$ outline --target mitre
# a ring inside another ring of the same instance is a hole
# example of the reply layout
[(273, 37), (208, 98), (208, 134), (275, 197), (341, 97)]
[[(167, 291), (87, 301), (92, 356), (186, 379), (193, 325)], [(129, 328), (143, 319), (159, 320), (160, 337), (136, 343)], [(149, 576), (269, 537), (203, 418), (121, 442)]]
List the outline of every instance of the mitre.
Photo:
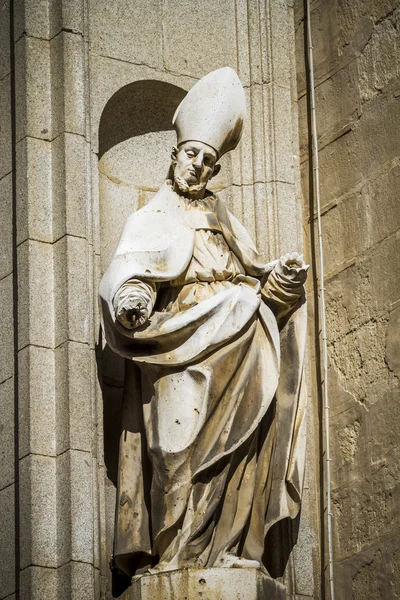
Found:
[(241, 136), (246, 109), (245, 96), (242, 85), (235, 71), (229, 67), (224, 67), (210, 73), (197, 82), (190, 90), (178, 107), (172, 121), (177, 134), (177, 146), (187, 141), (196, 141), (205, 143), (215, 149), (220, 157), (237, 146)]

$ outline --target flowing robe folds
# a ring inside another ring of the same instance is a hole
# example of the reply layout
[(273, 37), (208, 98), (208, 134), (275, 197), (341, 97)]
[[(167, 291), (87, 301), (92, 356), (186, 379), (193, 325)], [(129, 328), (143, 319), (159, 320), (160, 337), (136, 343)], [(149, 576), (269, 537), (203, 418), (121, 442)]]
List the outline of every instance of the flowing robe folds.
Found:
[[(300, 505), (304, 470), (305, 430), (304, 416), (306, 396), (302, 377), (306, 321), (303, 284), (305, 270), (262, 264), (255, 248), (243, 226), (211, 195), (194, 202), (177, 195), (167, 183), (149, 204), (128, 218), (113, 260), (100, 285), (100, 297), (106, 341), (114, 351), (129, 359), (124, 394), (123, 429), (121, 438), (114, 553), (117, 565), (130, 575), (146, 570), (159, 571), (191, 566), (208, 567), (228, 565), (232, 555), (262, 563), (267, 531), (279, 520), (297, 515)], [(118, 304), (131, 294), (139, 294), (153, 310), (149, 322), (136, 330), (123, 327), (115, 317)]]

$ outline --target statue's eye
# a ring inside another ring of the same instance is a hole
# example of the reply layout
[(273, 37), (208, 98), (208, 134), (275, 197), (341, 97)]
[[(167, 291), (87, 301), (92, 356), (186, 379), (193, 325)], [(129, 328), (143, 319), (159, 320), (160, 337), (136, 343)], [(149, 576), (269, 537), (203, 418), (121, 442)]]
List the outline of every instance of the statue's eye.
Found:
[(194, 152), (189, 150), (189, 151), (186, 152), (187, 156), (191, 158), (195, 156), (195, 153)]

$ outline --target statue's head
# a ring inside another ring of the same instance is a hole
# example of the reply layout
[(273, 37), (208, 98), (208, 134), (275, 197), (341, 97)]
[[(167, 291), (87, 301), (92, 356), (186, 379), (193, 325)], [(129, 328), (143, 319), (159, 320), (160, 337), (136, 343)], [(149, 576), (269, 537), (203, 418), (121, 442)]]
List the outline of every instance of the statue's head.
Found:
[(190, 90), (177, 109), (173, 118), (173, 122), (177, 135), (177, 148), (173, 148), (172, 159), (172, 167), (176, 189), (191, 197), (203, 197), (208, 180), (219, 172), (220, 166), (215, 163), (222, 155), (236, 147), (241, 137), (245, 112), (245, 94), (239, 78), (233, 69), (226, 67), (208, 74), (196, 83)]
[(208, 181), (218, 173), (221, 165), (217, 164), (218, 155), (216, 150), (207, 144), (199, 141), (187, 141), (180, 144), (178, 148), (174, 147), (171, 155), (174, 184), (181, 192), (190, 197), (194, 198), (203, 197)]

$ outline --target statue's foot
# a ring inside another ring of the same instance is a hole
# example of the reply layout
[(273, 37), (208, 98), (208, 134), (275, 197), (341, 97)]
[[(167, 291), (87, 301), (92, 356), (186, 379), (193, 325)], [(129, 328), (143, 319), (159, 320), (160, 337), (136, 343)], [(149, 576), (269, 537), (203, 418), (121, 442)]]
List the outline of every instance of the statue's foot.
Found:
[(261, 568), (261, 565), (259, 561), (242, 558), (229, 553), (226, 553), (221, 556), (220, 561), (220, 567), (227, 568)]

